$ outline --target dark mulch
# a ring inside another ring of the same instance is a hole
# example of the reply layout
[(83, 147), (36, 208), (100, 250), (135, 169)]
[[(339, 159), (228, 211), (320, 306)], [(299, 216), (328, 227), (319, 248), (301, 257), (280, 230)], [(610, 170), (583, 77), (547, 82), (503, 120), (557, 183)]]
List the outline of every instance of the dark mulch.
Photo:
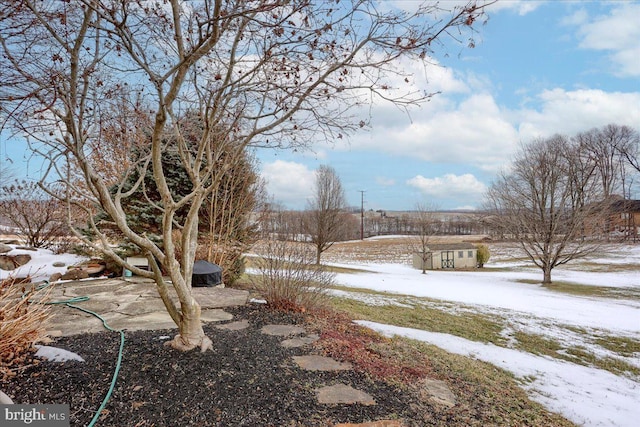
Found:
[[(419, 416), (412, 409), (413, 396), (407, 391), (355, 371), (323, 372), (307, 372), (293, 365), (292, 356), (314, 353), (314, 347), (287, 349), (279, 344), (283, 338), (261, 334), (260, 327), (272, 323), (302, 323), (303, 317), (270, 311), (263, 306), (250, 305), (229, 310), (236, 319), (249, 319), (250, 328), (240, 331), (224, 331), (205, 324), (205, 332), (213, 341), (214, 349), (203, 354), (198, 351), (182, 353), (164, 346), (165, 337), (174, 335), (176, 330), (127, 332), (123, 362), (114, 392), (96, 426), (296, 426), (325, 426), (340, 422), (362, 422), (401, 417), (412, 425), (420, 425)], [(107, 392), (115, 366), (120, 334), (105, 332), (56, 339), (53, 345), (79, 353), (87, 362), (41, 363), (23, 370), (0, 386), (17, 403), (65, 403), (70, 405), (71, 426), (87, 426)], [(372, 395), (378, 405), (322, 405), (317, 402), (315, 389), (343, 382)]]

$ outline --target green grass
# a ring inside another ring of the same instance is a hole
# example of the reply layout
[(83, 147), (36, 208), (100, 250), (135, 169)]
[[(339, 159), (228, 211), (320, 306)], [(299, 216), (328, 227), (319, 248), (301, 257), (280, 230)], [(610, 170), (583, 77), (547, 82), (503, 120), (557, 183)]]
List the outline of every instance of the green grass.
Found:
[[(621, 374), (625, 375), (640, 376), (640, 368), (613, 357), (599, 357), (592, 353), (582, 346), (563, 346), (558, 340), (550, 339), (538, 334), (530, 334), (519, 331), (517, 331), (512, 335), (517, 341), (515, 348), (533, 354), (549, 356), (554, 358), (567, 361), (585, 366), (593, 366), (613, 373), (617, 375)], [(622, 338), (609, 337), (616, 343), (618, 343), (617, 349), (621, 347), (624, 341), (629, 346), (622, 346), (626, 349), (629, 348), (636, 349), (640, 344), (636, 341), (629, 339), (628, 342)], [(606, 348), (602, 343), (606, 343), (605, 338), (596, 342)], [(623, 356), (626, 356), (620, 352), (613, 349), (614, 344), (610, 350)]]
[[(332, 305), (337, 309), (347, 311), (359, 319), (436, 332), (447, 333), (475, 341), (484, 342), (491, 342), (497, 345), (505, 345), (505, 338), (499, 335), (503, 328), (502, 322), (497, 322), (488, 316), (475, 313), (464, 313), (456, 314), (448, 313), (436, 308), (432, 308), (425, 304), (412, 304), (413, 308), (403, 307), (396, 305), (372, 306), (365, 303), (351, 299), (331, 298)], [(407, 304), (412, 302), (400, 300), (401, 303)]]

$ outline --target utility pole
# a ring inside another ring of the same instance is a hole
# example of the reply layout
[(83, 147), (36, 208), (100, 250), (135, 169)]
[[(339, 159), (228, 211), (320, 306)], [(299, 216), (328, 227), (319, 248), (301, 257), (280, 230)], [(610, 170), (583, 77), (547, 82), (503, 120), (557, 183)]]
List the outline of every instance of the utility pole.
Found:
[(361, 193), (361, 215), (360, 234), (360, 239), (363, 240), (364, 238), (364, 194), (366, 190), (359, 190)]

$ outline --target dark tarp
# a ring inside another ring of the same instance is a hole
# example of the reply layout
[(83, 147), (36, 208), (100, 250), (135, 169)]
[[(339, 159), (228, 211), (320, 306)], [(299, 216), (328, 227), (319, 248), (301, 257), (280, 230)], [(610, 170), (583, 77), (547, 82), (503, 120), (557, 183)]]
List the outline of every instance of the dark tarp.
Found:
[(192, 287), (209, 287), (218, 285), (222, 283), (222, 268), (219, 266), (203, 260), (197, 260), (194, 264), (192, 278)]

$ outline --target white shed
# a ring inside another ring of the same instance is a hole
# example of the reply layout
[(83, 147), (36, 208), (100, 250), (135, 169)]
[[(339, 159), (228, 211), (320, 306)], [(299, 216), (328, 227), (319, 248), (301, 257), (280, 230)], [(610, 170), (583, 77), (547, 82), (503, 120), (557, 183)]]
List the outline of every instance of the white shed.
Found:
[(415, 252), (413, 255), (413, 267), (422, 270), (424, 262), (424, 268), (428, 270), (447, 269), (467, 269), (477, 267), (477, 247), (469, 243), (456, 243), (452, 244), (434, 244), (430, 245), (424, 257), (422, 252)]

